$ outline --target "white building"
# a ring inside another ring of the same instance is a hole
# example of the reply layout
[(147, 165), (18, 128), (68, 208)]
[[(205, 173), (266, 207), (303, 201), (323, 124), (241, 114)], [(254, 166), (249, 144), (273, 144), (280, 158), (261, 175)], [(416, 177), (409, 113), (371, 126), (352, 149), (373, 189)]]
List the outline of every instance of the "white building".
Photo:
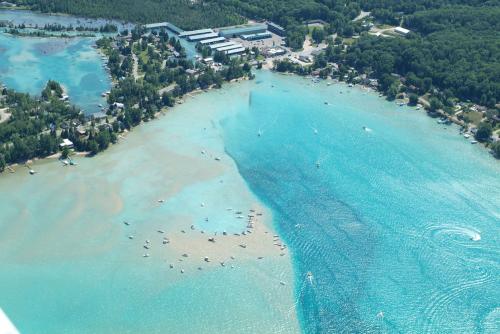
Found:
[(73, 142), (68, 139), (64, 138), (66, 139), (63, 139), (63, 142), (59, 145), (61, 149), (66, 147), (69, 148), (73, 148)]
[(405, 36), (411, 31), (402, 27), (397, 27), (394, 29), (394, 33), (395, 32), (401, 35)]

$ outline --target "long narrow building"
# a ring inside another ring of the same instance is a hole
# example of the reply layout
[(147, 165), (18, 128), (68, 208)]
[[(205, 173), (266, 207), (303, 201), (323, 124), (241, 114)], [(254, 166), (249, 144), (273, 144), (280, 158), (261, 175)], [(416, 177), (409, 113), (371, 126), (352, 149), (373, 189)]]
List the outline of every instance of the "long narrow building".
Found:
[(223, 37), (214, 37), (216, 38), (212, 38), (203, 40), (200, 41), (200, 44), (205, 45), (211, 45), (209, 44), (219, 43), (225, 41), (225, 38)]
[(210, 48), (213, 50), (218, 48), (232, 45), (237, 44), (231, 41), (228, 42), (226, 42), (214, 44), (210, 45)]
[(195, 35), (188, 36), (188, 40), (193, 41), (198, 41), (200, 40), (213, 38), (218, 37), (218, 34), (214, 32), (210, 32), (212, 33), (207, 33), (203, 34)]
[(234, 55), (239, 54), (245, 52), (246, 49), (243, 47), (239, 47), (241, 48), (232, 49), (225, 52), (228, 55)]
[(223, 52), (224, 51), (228, 51), (234, 49), (242, 48), (244, 46), (240, 44), (234, 44), (232, 45), (231, 45), (223, 47), (217, 48), (217, 51)]
[(199, 35), (204, 34), (211, 33), (215, 32), (211, 29), (198, 29), (200, 30), (186, 31), (185, 31), (179, 34), (180, 37), (186, 37), (195, 35)]

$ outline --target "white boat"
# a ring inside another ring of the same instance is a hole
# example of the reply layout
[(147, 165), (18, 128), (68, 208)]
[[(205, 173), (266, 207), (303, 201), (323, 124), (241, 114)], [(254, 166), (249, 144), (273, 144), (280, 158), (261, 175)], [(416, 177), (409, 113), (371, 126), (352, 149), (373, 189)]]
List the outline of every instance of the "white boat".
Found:
[(30, 169), (29, 172), (32, 176), (33, 175), (37, 172), (32, 169)]
[(470, 138), (470, 134), (466, 133), (462, 136), (465, 136), (463, 137), (467, 139)]
[(313, 276), (312, 272), (308, 271), (306, 276), (309, 281), (310, 284), (312, 284), (312, 281), (314, 277)]
[(472, 139), (471, 144), (476, 144), (479, 142), (475, 140), (473, 140)]

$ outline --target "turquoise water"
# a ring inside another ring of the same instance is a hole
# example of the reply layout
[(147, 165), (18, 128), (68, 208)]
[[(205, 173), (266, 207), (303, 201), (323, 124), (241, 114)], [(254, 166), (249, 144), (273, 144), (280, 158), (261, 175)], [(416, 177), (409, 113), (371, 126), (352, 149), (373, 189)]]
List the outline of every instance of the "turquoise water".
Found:
[[(138, 127), (116, 146), (92, 159), (76, 158), (78, 167), (63, 167), (57, 160), (35, 164), (36, 176), (30, 176), (25, 168), (19, 166), (15, 174), (0, 175), (0, 305), (23, 333), (182, 333), (294, 333), (300, 330), (305, 333), (498, 333), (500, 316), (499, 210), (500, 204), (499, 165), (482, 147), (468, 143), (453, 126), (445, 129), (419, 111), (389, 103), (371, 93), (341, 85), (314, 84), (305, 79), (259, 71), (256, 80), (228, 85), (223, 89), (196, 96), (158, 120)], [(220, 231), (240, 232), (246, 224), (235, 217), (233, 211), (251, 208), (263, 211), (267, 222), (250, 236), (222, 237)], [(273, 234), (278, 233), (288, 246), (285, 256), (273, 244)], [(168, 246), (161, 245), (160, 228), (173, 240)], [(217, 232), (217, 243), (207, 243), (206, 237)], [(150, 251), (142, 248), (145, 239), (152, 240)], [(213, 261), (206, 265), (202, 257), (209, 256)]]
[[(445, 130), (420, 112), (383, 101), (374, 94), (366, 94), (360, 89), (349, 89), (342, 85), (315, 85), (301, 79), (262, 74), (248, 92), (248, 103), (237, 116), (224, 121), (226, 149), (236, 162), (241, 174), (254, 192), (273, 210), (276, 225), (292, 250), (296, 277), (296, 297), (300, 302), (299, 312), (304, 333), (367, 332), (436, 333), (498, 333), (500, 329), (500, 165), (484, 149), (471, 145), (452, 126)], [(307, 280), (307, 272), (312, 272), (314, 280)]]
[(92, 46), (96, 40), (89, 38), (48, 38), (18, 37), (0, 32), (0, 81), (8, 87), (23, 92), (39, 95), (49, 79), (57, 81), (65, 87), (72, 103), (77, 105), (89, 114), (100, 110), (99, 104), (105, 104), (105, 98), (100, 97), (103, 92), (110, 90), (111, 82), (103, 66), (102, 60), (99, 54)]

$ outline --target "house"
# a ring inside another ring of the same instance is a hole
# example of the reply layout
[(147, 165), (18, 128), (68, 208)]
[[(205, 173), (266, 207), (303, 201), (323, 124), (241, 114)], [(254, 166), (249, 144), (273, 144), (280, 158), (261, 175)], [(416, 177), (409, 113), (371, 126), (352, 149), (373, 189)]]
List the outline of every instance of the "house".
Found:
[(86, 131), (85, 127), (81, 126), (78, 126), (76, 129), (76, 133), (80, 136), (84, 136), (86, 135)]
[(125, 107), (123, 103), (115, 102), (114, 101), (113, 105), (115, 108), (120, 109), (124, 109), (124, 107)]
[(205, 64), (209, 64), (213, 63), (213, 58), (211, 57), (206, 57), (208, 58), (205, 58), (201, 61)]
[(73, 148), (73, 142), (68, 139), (64, 138), (66, 139), (63, 139), (62, 143), (59, 144), (59, 145), (61, 149), (68, 148)]
[(16, 7), (16, 4), (5, 1), (1, 1), (3, 2), (0, 2), (0, 7)]

